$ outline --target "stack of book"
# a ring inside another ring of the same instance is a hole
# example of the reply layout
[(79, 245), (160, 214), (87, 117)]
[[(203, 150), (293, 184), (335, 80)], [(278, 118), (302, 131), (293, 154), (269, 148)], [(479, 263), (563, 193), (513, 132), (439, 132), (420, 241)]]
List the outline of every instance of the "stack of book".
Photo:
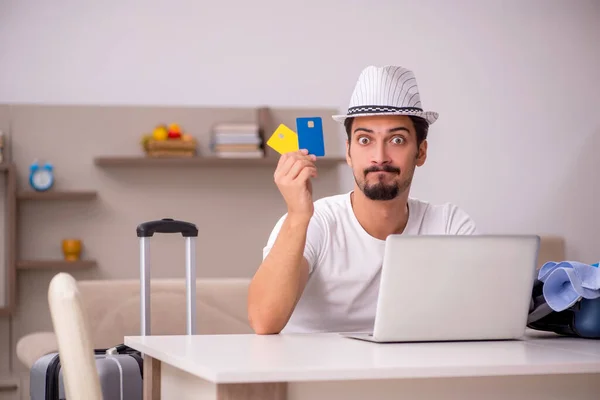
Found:
[(212, 130), (212, 136), (210, 145), (212, 153), (217, 157), (228, 158), (260, 158), (264, 156), (264, 152), (262, 140), (258, 124), (252, 123), (221, 123), (214, 126)]

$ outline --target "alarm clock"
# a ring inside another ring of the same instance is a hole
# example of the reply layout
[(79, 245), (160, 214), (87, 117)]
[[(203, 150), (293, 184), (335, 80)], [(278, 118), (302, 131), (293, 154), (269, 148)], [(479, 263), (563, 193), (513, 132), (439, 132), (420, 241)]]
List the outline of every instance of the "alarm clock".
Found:
[(30, 167), (30, 173), (29, 182), (31, 187), (36, 191), (45, 191), (49, 189), (53, 186), (54, 182), (54, 174), (52, 165), (48, 163), (41, 164), (35, 161)]

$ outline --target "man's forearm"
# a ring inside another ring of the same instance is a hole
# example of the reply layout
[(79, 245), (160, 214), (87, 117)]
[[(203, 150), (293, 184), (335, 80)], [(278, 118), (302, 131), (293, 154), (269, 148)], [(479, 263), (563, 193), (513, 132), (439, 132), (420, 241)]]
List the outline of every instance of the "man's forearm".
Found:
[(267, 334), (278, 333), (285, 325), (291, 315), (308, 277), (308, 268), (303, 256), (310, 216), (288, 216), (283, 223), (271, 250), (260, 266), (250, 284), (248, 298), (248, 314), (250, 323), (255, 332), (261, 334)]

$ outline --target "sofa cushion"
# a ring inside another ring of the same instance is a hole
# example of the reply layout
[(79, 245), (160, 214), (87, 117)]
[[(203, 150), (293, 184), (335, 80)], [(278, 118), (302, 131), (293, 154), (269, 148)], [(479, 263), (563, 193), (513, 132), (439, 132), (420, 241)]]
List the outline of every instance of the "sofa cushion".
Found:
[[(109, 347), (122, 342), (123, 336), (140, 335), (140, 280), (94, 280), (78, 282), (89, 314), (96, 347)], [(247, 319), (247, 290), (249, 279), (199, 279), (196, 285), (196, 334), (231, 334), (252, 332)], [(154, 279), (151, 284), (150, 293), (151, 315), (151, 335), (178, 335), (185, 334), (186, 319), (185, 280), (179, 279)]]
[[(140, 302), (138, 298), (132, 297), (125, 300), (115, 308), (107, 311), (95, 324), (94, 334), (96, 347), (110, 347), (123, 341), (123, 336), (129, 336), (140, 335)], [(186, 333), (185, 302), (183, 296), (176, 293), (154, 293), (151, 299), (151, 335), (181, 335)], [(247, 333), (251, 332), (249, 325), (243, 321), (215, 306), (208, 304), (199, 300), (196, 304), (196, 334), (218, 334)]]

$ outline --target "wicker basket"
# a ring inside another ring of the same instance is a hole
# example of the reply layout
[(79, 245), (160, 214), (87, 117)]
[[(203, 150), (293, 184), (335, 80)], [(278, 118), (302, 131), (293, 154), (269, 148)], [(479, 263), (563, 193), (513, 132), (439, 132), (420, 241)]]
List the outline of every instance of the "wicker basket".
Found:
[(195, 139), (189, 140), (174, 139), (158, 140), (151, 139), (144, 143), (144, 150), (147, 156), (154, 157), (194, 157), (197, 153), (197, 142)]

